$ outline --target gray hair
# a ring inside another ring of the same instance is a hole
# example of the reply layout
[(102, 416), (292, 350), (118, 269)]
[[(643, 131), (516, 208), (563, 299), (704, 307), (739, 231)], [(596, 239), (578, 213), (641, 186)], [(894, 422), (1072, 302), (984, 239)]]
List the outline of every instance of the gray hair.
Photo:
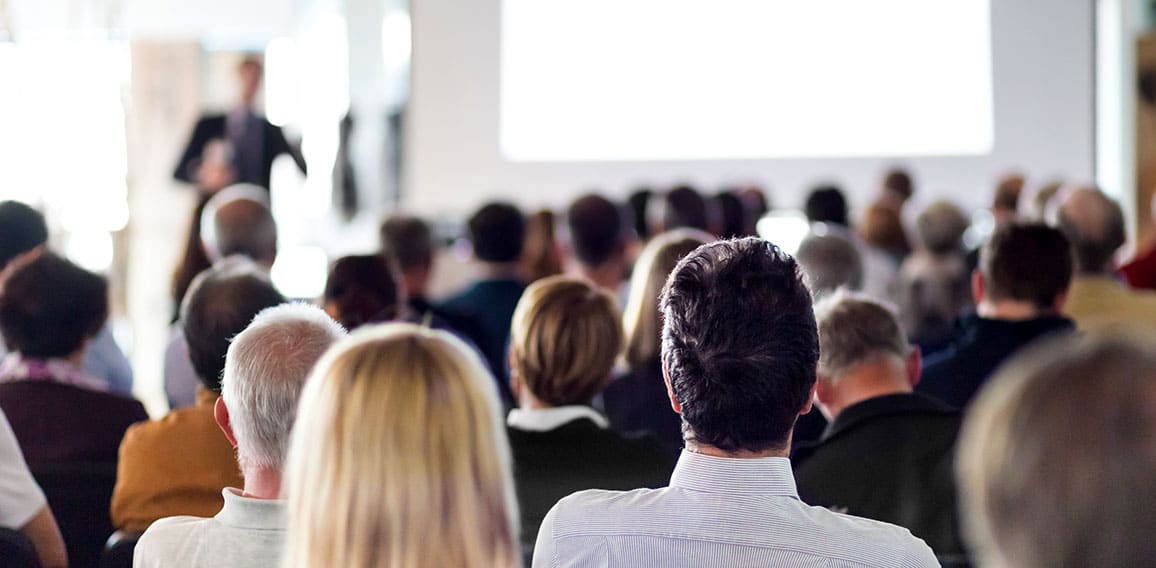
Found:
[(230, 415), (231, 426), (237, 441), (239, 462), (243, 467), (258, 467), (280, 471), (287, 449), (301, 389), (314, 366), (331, 345), (346, 335), (345, 330), (321, 309), (307, 304), (295, 303), (268, 308), (258, 313), (248, 327), (234, 338), (228, 349), (222, 383), (222, 396)]
[(1098, 274), (1110, 271), (1113, 258), (1117, 250), (1126, 243), (1125, 219), (1120, 205), (1098, 189), (1087, 187), (1081, 187), (1073, 190), (1064, 198), (1057, 212), (1057, 225), (1072, 244), (1078, 271), (1085, 274)]
[(862, 286), (864, 272), (861, 254), (853, 242), (834, 228), (818, 222), (801, 243), (795, 256), (804, 273), (806, 282), (814, 298), (820, 298), (842, 288), (858, 291)]
[(257, 262), (272, 263), (277, 251), (277, 227), (269, 205), (268, 191), (258, 186), (247, 184), (237, 184), (224, 189), (215, 194), (206, 204), (200, 220), (200, 234), (207, 256), (214, 262), (231, 255), (243, 255)]
[(916, 220), (916, 231), (923, 247), (935, 254), (946, 254), (963, 251), (963, 237), (970, 225), (970, 221), (964, 211), (956, 205), (948, 201), (941, 200), (934, 202), (925, 208), (918, 216)]
[(861, 295), (839, 292), (819, 302), (815, 307), (820, 349), (819, 372), (832, 379), (840, 377), (862, 362), (880, 355), (906, 356), (909, 350), (908, 341), (893, 310), (885, 305)]

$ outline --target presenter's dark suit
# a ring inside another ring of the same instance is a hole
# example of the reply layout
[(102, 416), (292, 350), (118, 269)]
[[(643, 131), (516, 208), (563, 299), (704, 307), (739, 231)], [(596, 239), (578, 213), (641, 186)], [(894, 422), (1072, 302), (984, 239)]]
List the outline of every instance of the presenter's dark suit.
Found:
[(259, 133), (251, 136), (238, 135), (230, 136), (228, 116), (224, 114), (210, 114), (202, 117), (196, 125), (174, 173), (175, 179), (195, 184), (195, 170), (208, 143), (215, 139), (231, 141), (235, 147), (234, 165), (238, 183), (250, 183), (269, 189), (273, 161), (282, 154), (289, 154), (303, 173), (307, 170), (303, 158), (287, 141), (281, 129), (259, 115), (249, 115)]
[(513, 427), (508, 428), (514, 465), (515, 482), (521, 516), (522, 544), (527, 560), (532, 558), (532, 551), (542, 520), (557, 501), (575, 492), (588, 489), (627, 490), (664, 487), (668, 484), (676, 461), (669, 452), (651, 438), (627, 438), (601, 427), (588, 418), (578, 418), (545, 432), (523, 430)]
[(799, 495), (806, 504), (831, 508), (850, 514), (903, 526), (922, 539), (939, 555), (962, 555), (956, 508), (956, 493), (952, 468), (955, 444), (960, 425), (959, 412), (936, 400), (918, 394), (895, 394), (877, 397), (847, 407), (832, 422), (818, 442), (798, 447), (793, 453), (792, 460)]

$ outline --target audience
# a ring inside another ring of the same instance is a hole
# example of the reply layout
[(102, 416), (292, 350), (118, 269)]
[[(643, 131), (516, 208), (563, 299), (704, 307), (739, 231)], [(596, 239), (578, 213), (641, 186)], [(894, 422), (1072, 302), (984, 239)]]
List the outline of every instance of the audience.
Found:
[(1126, 237), (1124, 219), (1120, 205), (1095, 188), (1079, 188), (1074, 190), (1061, 201), (1058, 212), (1058, 225), (1071, 242), (1075, 257), (1076, 275), (1072, 282), (1064, 309), (1082, 331), (1101, 332), (1114, 328), (1126, 327), (1152, 330), (1156, 325), (1156, 293), (1132, 290), (1114, 278), (1115, 254), (1124, 245)]
[(1022, 173), (1014, 172), (1002, 176), (997, 183), (990, 210), (997, 227), (1015, 222), (1019, 217), (1019, 203), (1026, 181)]
[(0, 301), (0, 333), (11, 352), (0, 362), (0, 409), (5, 413), (22, 449), (25, 460), (34, 472), (41, 466), (83, 463), (115, 464), (121, 439), (129, 425), (148, 418), (142, 403), (130, 398), (109, 392), (106, 383), (87, 374), (80, 367), (86, 344), (104, 327), (108, 312), (108, 285), (103, 278), (51, 253), (43, 253), (16, 270), (6, 279)]
[(840, 189), (833, 185), (821, 185), (812, 190), (808, 195), (805, 202), (804, 212), (810, 223), (821, 223), (849, 228), (848, 208), (845, 197)]
[(962, 557), (963, 551), (956, 522), (955, 491), (952, 467), (955, 442), (960, 424), (959, 414), (944, 404), (911, 392), (920, 377), (920, 353), (909, 345), (896, 317), (889, 309), (869, 299), (843, 294), (828, 298), (816, 306), (820, 354), (816, 386), (816, 403), (831, 423), (818, 443), (797, 448), (792, 456), (799, 493), (804, 502), (903, 526), (927, 542), (940, 557)]
[(346, 332), (321, 310), (302, 304), (287, 304), (263, 310), (229, 345), (221, 385), (222, 394), (214, 407), (215, 421), (235, 449), (244, 480), (243, 488), (228, 487), (223, 490), (224, 506), (213, 518), (171, 517), (152, 523), (135, 548), (134, 566), (246, 567), (274, 565), (281, 551), (285, 531), (284, 503), (280, 498), (282, 470), (302, 385), (321, 355)]
[(529, 216), (526, 222), (526, 229), (525, 240), (520, 262), (520, 274), (523, 282), (533, 282), (537, 280), (562, 273), (562, 257), (556, 237), (555, 214), (550, 210), (541, 210)]
[[(1135, 254), (1126, 264), (1120, 267), (1118, 273), (1132, 288), (1137, 289), (1156, 290), (1156, 235), (1149, 230), (1149, 236), (1136, 246)], [(1156, 219), (1156, 194), (1150, 203), (1149, 220), (1150, 226), (1154, 224), (1152, 219)]]
[(748, 227), (752, 226), (747, 219), (748, 215), (743, 201), (735, 192), (723, 191), (713, 197), (714, 209), (717, 213), (716, 225), (711, 232), (723, 238), (732, 238), (748, 236), (752, 236), (754, 232), (748, 232)]
[(1071, 337), (1034, 349), (999, 374), (981, 396), (965, 422), (957, 464), (967, 536), (982, 566), (1013, 566), (1023, 568), (1086, 567), (1121, 568), (1145, 565), (1156, 556), (1156, 513), (1150, 505), (1156, 481), (1156, 456), (1152, 443), (1156, 430), (1156, 347), (1147, 341), (1119, 338), (1100, 339)]
[(438, 312), (428, 298), (427, 291), (434, 271), (435, 245), (431, 229), (426, 222), (416, 217), (393, 215), (382, 223), (379, 233), (382, 254), (395, 262), (400, 274), (401, 287), (410, 309), (419, 317)]
[(792, 428), (798, 416), (811, 408), (819, 349), (811, 298), (794, 260), (770, 243), (752, 238), (706, 244), (681, 260), (663, 290), (663, 366), (673, 409), (682, 415), (687, 443), (667, 488), (629, 492), (584, 491), (561, 500), (543, 520), (534, 556), (534, 566), (792, 565), (851, 562), (861, 566), (938, 566), (931, 549), (905, 529), (808, 506), (798, 499), (789, 459)]
[(682, 185), (674, 188), (665, 195), (662, 203), (662, 209), (661, 221), (657, 230), (652, 229), (652, 234), (680, 228), (686, 228), (709, 231), (711, 227), (710, 216), (708, 212), (708, 203), (698, 191), (688, 185)]
[(915, 186), (911, 174), (906, 170), (900, 167), (894, 167), (885, 174), (881, 190), (880, 203), (893, 209), (898, 212), (910, 201), (915, 192)]
[(636, 236), (643, 241), (648, 241), (652, 235), (650, 229), (649, 212), (651, 207), (650, 202), (654, 194), (650, 189), (644, 187), (636, 190), (629, 195), (627, 199), (627, 205), (631, 214), (631, 221)]
[(204, 272), (195, 279), (182, 305), (180, 325), (194, 369), (201, 382), (195, 406), (172, 411), (161, 419), (137, 424), (127, 431), (120, 446), (120, 462), (111, 510), (114, 527), (131, 532), (141, 532), (159, 518), (182, 515), (210, 517), (222, 509), (222, 490), (227, 487), (242, 487), (244, 483), (231, 446), (216, 424), (214, 409), (221, 390), (221, 377), (230, 340), (247, 327), (252, 319), (263, 309), (283, 303), (285, 299), (272, 285), (265, 274), (250, 261), (233, 257)]
[(41, 568), (62, 568), (68, 565), (67, 551), (59, 528), (43, 492), (36, 482), (28, 468), (16, 438), (2, 410), (0, 410), (0, 528), (15, 530), (22, 534), (31, 544)]
[(621, 433), (645, 432), (653, 435), (674, 454), (681, 450), (683, 442), (682, 426), (679, 416), (670, 409), (668, 392), (664, 383), (661, 363), (662, 317), (659, 307), (659, 299), (667, 278), (681, 258), (702, 245), (714, 240), (712, 236), (700, 231), (682, 229), (658, 235), (648, 243), (636, 262), (624, 314), (623, 326), (625, 333), (624, 361), (627, 369), (610, 383), (602, 395), (604, 407), (613, 429)]
[(916, 223), (920, 246), (901, 266), (899, 277), (898, 299), (905, 331), (912, 340), (930, 353), (940, 350), (950, 342), (957, 317), (973, 308), (973, 299), (969, 289), (969, 270), (962, 238), (970, 223), (965, 214), (955, 205), (945, 201), (937, 201), (920, 213)]
[(484, 206), (469, 219), (468, 228), (475, 258), (479, 263), (479, 277), (469, 288), (446, 301), (442, 306), (445, 311), (455, 316), (469, 318), (478, 323), (479, 335), (470, 338), (479, 348), (498, 379), (499, 391), (505, 405), (512, 405), (514, 401), (506, 380), (506, 353), (512, 315), (526, 285), (519, 275), (518, 264), (522, 254), (526, 231), (525, 219), (515, 206), (504, 203), (492, 203)]
[(805, 280), (814, 298), (818, 299), (831, 294), (840, 289), (858, 290), (862, 288), (864, 277), (863, 261), (855, 244), (839, 231), (820, 223), (812, 226), (811, 230), (799, 245), (796, 258), (804, 274)]
[(349, 568), (445, 566), (510, 568), (519, 564), (517, 512), (509, 469), (509, 453), (494, 385), (474, 353), (450, 335), (406, 324), (390, 324), (358, 331), (334, 348), (322, 359), (306, 384), (291, 441), (283, 493), (287, 496), (288, 525), (284, 562), (286, 568), (329, 566)]
[(865, 212), (859, 228), (860, 235), (867, 246), (885, 255), (897, 268), (906, 257), (912, 252), (899, 211), (893, 207), (882, 203), (875, 203), (868, 207)]
[(928, 359), (918, 390), (960, 409), (965, 409), (982, 386), (1000, 365), (1025, 346), (1047, 335), (1072, 331), (1074, 323), (1061, 314), (1072, 278), (1073, 266), (1069, 242), (1060, 231), (1040, 224), (1012, 224), (999, 228), (981, 251), (979, 269), (972, 275), (972, 292), (977, 302), (977, 316), (965, 318), (952, 346), (943, 352)]
[(628, 260), (626, 256), (626, 234), (622, 212), (616, 204), (601, 196), (592, 194), (581, 197), (572, 203), (567, 212), (567, 224), (571, 250), (577, 274), (616, 297), (620, 294), (628, 267)]
[(511, 387), (519, 404), (507, 418), (521, 518), (523, 548), (530, 557), (539, 525), (549, 509), (561, 498), (583, 489), (630, 489), (664, 486), (673, 466), (673, 458), (654, 440), (627, 439), (611, 431), (607, 419), (589, 407), (594, 396), (605, 388), (622, 345), (621, 318), (613, 297), (583, 281), (562, 277), (542, 279), (527, 288), (513, 317), (511, 351)]
[(390, 261), (383, 255), (355, 255), (339, 258), (330, 270), (323, 294), (322, 305), (326, 313), (347, 329), (351, 330), (366, 324), (390, 321), (405, 315), (403, 293), (399, 286), (398, 279)]

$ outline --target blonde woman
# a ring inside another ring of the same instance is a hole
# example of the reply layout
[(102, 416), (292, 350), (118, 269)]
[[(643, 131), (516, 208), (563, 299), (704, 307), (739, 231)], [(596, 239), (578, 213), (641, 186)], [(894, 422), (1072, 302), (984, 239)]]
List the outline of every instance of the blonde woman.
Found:
[(659, 297), (668, 276), (681, 258), (702, 245), (715, 240), (711, 235), (697, 230), (682, 229), (662, 234), (651, 240), (641, 253), (635, 266), (624, 317), (626, 340), (624, 360), (629, 370), (610, 384), (603, 395), (604, 407), (614, 428), (620, 432), (646, 431), (653, 434), (674, 453), (681, 449), (683, 440), (680, 417), (671, 409), (662, 375), (660, 358), (662, 324), (659, 307)]
[(408, 324), (395, 323), (361, 329), (336, 346), (318, 365), (303, 394), (289, 452), (286, 485), (289, 515), (285, 567), (509, 567), (518, 565), (516, 511), (509, 471), (509, 450), (502, 428), (495, 387), (477, 357), (466, 346), (449, 334)]

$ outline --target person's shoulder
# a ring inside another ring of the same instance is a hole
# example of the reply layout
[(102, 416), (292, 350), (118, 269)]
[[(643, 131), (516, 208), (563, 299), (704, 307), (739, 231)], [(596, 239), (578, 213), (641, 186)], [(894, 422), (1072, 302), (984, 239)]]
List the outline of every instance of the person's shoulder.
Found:
[(928, 545), (905, 528), (885, 522), (850, 515), (815, 506), (808, 506), (800, 513), (806, 516), (813, 542), (827, 541), (832, 547), (833, 553), (840, 555), (853, 555), (865, 566), (938, 566), (935, 556)]
[(191, 543), (195, 544), (201, 532), (214, 519), (189, 516), (176, 516), (163, 518), (152, 523), (141, 536), (134, 549), (134, 556), (137, 561), (160, 560), (170, 560), (179, 555), (181, 550)]
[(138, 422), (129, 427), (125, 434), (123, 443), (128, 446), (137, 445), (150, 445), (156, 443), (170, 443), (173, 437), (187, 438), (187, 429), (202, 426), (206, 419), (205, 411), (196, 406), (173, 410), (160, 418)]
[(643, 508), (643, 504), (652, 505), (660, 503), (667, 488), (658, 489), (638, 489), (627, 491), (620, 491), (593, 489), (576, 492), (559, 500), (550, 511), (556, 536), (561, 536), (569, 532), (604, 529), (611, 525), (626, 527), (631, 524), (630, 518)]

